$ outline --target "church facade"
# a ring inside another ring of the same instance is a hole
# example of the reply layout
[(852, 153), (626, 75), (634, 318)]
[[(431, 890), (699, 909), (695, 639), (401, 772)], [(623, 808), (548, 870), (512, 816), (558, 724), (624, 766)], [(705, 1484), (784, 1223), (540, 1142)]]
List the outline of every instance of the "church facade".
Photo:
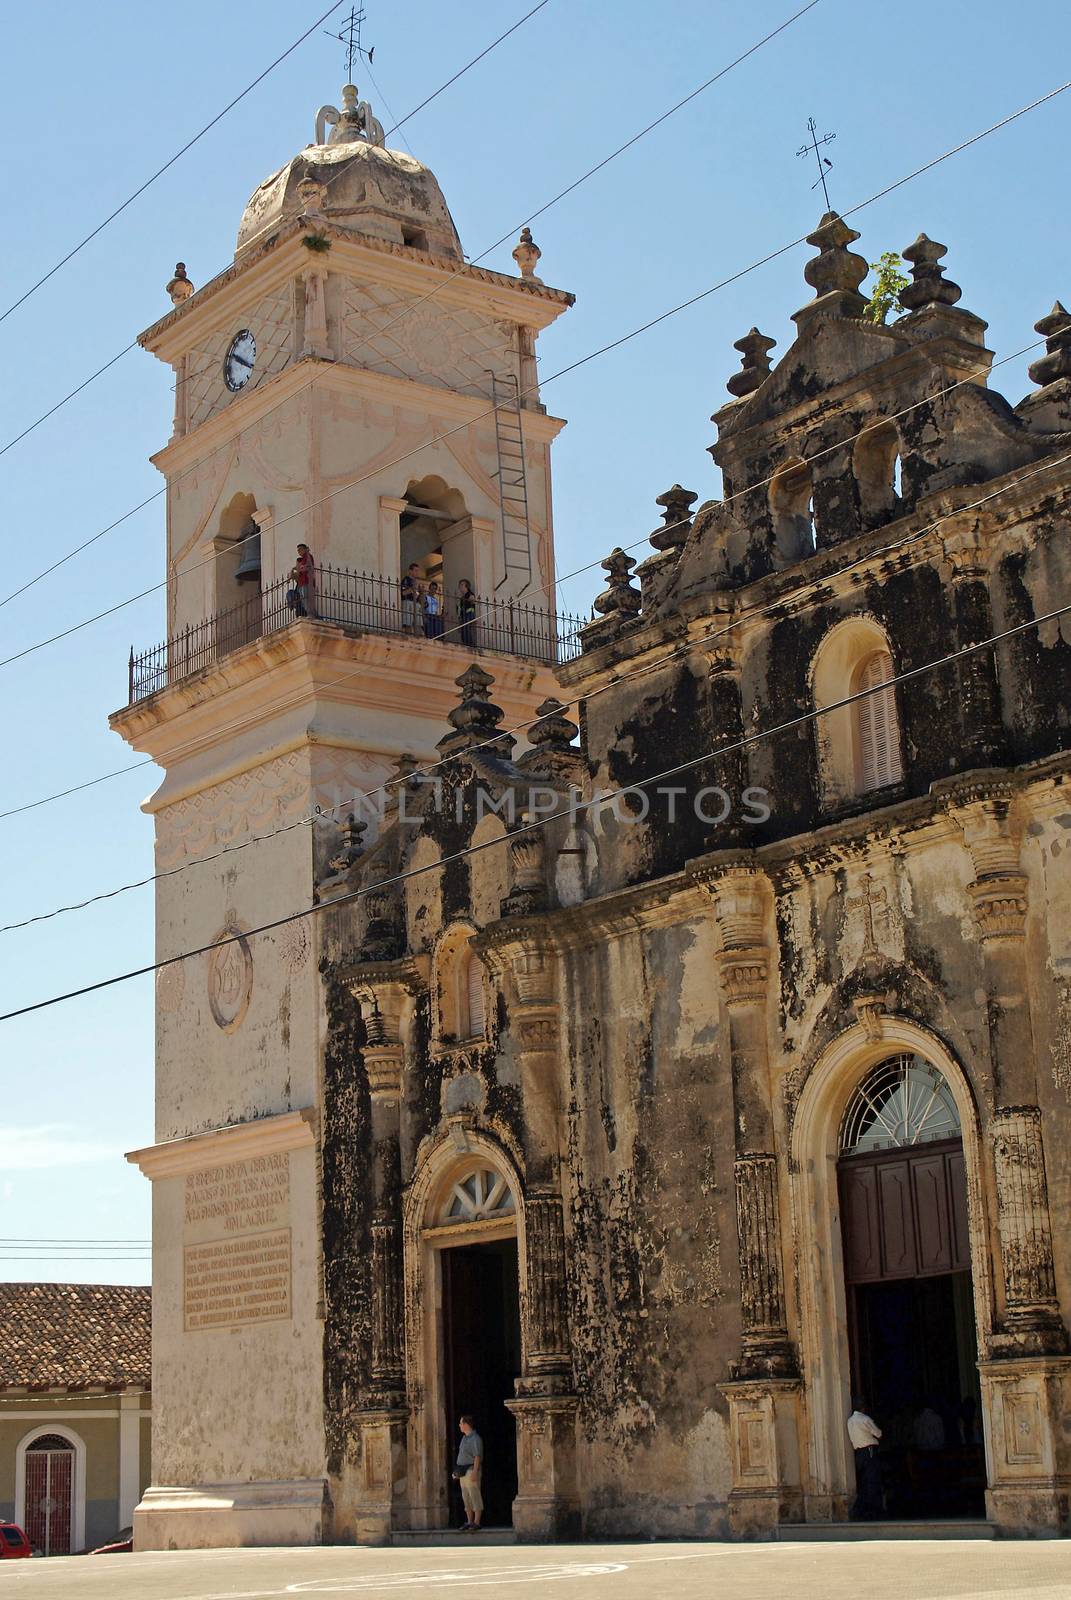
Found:
[[(847, 1517), (856, 1484), (845, 1420), (857, 1396), (881, 1424), (887, 1515), (987, 1519), (1008, 1533), (1071, 1529), (1071, 1261), (1066, 1224), (1071, 1193), (1070, 617), (1071, 315), (1053, 308), (1030, 395), (1015, 408), (986, 385), (992, 353), (925, 235), (905, 252), (913, 273), (892, 326), (867, 321), (856, 235), (832, 212), (816, 228), (795, 341), (776, 364), (755, 328), (716, 421), (722, 500), (670, 488), (645, 561), (611, 553), (606, 587), (573, 646), (548, 608), (506, 649), (489, 595), (523, 605), (552, 587), (548, 419), (535, 392), (533, 339), (570, 301), (534, 277), (534, 245), (522, 238), (516, 280), (465, 266), (434, 179), (383, 148), (355, 91), (334, 127), (260, 190), (247, 211), (233, 272), (178, 305), (143, 341), (176, 367), (181, 419), (166, 452), (173, 638), (112, 724), (167, 769), (154, 799), (160, 867), (189, 867), (158, 887), (158, 958), (202, 950), (158, 974), (157, 1143), (133, 1156), (154, 1183), (154, 1478), (134, 1518), (140, 1546), (331, 1540), (378, 1541), (457, 1520), (449, 1475), (459, 1413), (474, 1413), (486, 1446), (488, 1517), (525, 1537), (756, 1536)], [(268, 598), (286, 564), (272, 531), (285, 519), (321, 560), (454, 578), (459, 547), (482, 600), (474, 632), (422, 636), (337, 598), (271, 623)], [(275, 364), (247, 394), (229, 393), (225, 362), (269, 294), (282, 306)], [(255, 618), (192, 654), (184, 640), (226, 601), (256, 528)], [(527, 497), (525, 558), (497, 421), (504, 378), (513, 382)], [(389, 318), (406, 318), (407, 356), (383, 359)], [(216, 396), (193, 400), (206, 351)]]

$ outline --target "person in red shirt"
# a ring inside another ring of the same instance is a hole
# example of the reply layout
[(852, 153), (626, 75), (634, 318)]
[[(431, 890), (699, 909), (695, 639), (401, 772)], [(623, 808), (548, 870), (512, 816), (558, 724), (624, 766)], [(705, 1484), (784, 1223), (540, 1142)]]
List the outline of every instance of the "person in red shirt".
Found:
[(297, 560), (289, 575), (296, 590), (296, 603), (294, 609), (297, 616), (315, 616), (314, 602), (315, 568), (314, 559), (307, 545), (301, 542), (297, 547)]

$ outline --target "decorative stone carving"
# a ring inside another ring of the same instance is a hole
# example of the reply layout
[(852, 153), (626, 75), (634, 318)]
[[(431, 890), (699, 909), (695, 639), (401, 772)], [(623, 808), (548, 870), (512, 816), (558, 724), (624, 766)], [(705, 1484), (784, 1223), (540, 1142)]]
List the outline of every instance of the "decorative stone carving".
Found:
[(691, 508), (698, 498), (698, 494), (683, 488), (677, 483), (656, 498), (656, 504), (663, 508), (663, 526), (653, 531), (649, 537), (653, 547), (660, 552), (682, 549), (686, 543), (692, 526)]
[(1027, 370), (1032, 381), (1043, 387), (1062, 379), (1071, 378), (1071, 316), (1058, 299), (1049, 314), (1035, 323), (1035, 330), (1046, 338), (1046, 354), (1031, 364)]
[(361, 857), (364, 849), (363, 838), (368, 826), (366, 821), (358, 817), (351, 811), (343, 828), (340, 850), (330, 859), (328, 866), (332, 872), (340, 874), (347, 872)]
[(545, 839), (542, 829), (528, 826), (528, 813), (521, 820), (525, 830), (511, 837), (509, 848), (510, 889), (501, 906), (502, 917), (523, 915), (543, 908), (546, 897), (545, 870)]
[(460, 703), (447, 714), (453, 731), (439, 740), (436, 747), (443, 757), (481, 748), (491, 755), (508, 756), (515, 743), (514, 737), (498, 727), (504, 716), (503, 709), (491, 701), (487, 692), (494, 683), (494, 677), (473, 662), (454, 682), (461, 691)]
[(373, 1308), (371, 1375), (377, 1404), (397, 1405), (404, 1396), (404, 1313), (402, 1237), (399, 1223), (388, 1215), (378, 1212), (372, 1224)]
[(582, 647), (586, 650), (596, 648), (616, 637), (623, 627), (638, 615), (642, 602), (641, 592), (632, 586), (630, 572), (637, 562), (618, 546), (601, 564), (608, 574), (607, 588), (596, 597), (593, 608), (601, 615), (581, 630)]
[(1010, 939), (1023, 940), (1028, 907), (1026, 876), (1018, 872), (992, 876), (969, 885), (968, 892), (972, 902), (974, 914), (983, 940)]
[(993, 1120), (993, 1141), (1001, 1247), (1006, 1297), (1006, 1325), (1009, 1333), (1018, 1334), (1017, 1347), (1023, 1350), (1038, 1348), (1066, 1349), (1066, 1336), (1057, 1304), (1048, 1198), (1039, 1107), (1030, 1105), (1007, 1107), (997, 1112)]
[(737, 1159), (734, 1168), (740, 1253), (744, 1362), (764, 1359), (771, 1353), (776, 1362), (784, 1353), (786, 1318), (781, 1263), (780, 1223), (778, 1214), (776, 1158), (771, 1154), (758, 1154)]
[(915, 241), (903, 250), (902, 255), (911, 265), (911, 281), (899, 294), (900, 304), (908, 311), (917, 311), (927, 306), (940, 305), (951, 306), (960, 300), (962, 292), (960, 286), (946, 279), (940, 261), (947, 253), (947, 246), (932, 240), (921, 231)]
[(739, 399), (743, 398), (761, 386), (769, 375), (771, 368), (769, 352), (776, 346), (776, 340), (763, 335), (754, 325), (745, 336), (734, 342), (734, 348), (742, 353), (742, 371), (733, 375), (725, 385), (730, 394)]
[(556, 1190), (530, 1193), (525, 1199), (525, 1217), (527, 1252), (527, 1320), (524, 1373), (518, 1388), (518, 1393), (533, 1394), (544, 1380), (552, 1377), (560, 1388), (571, 1388), (569, 1329), (566, 1290), (566, 1259), (561, 1197)]
[(513, 1504), (513, 1522), (519, 1538), (527, 1542), (579, 1537), (580, 1521), (576, 1460), (576, 1423), (578, 1402), (575, 1396), (562, 1396), (520, 1397), (505, 1404), (516, 1419), (518, 1439), (518, 1495)]
[(534, 242), (529, 228), (525, 226), (520, 233), (518, 243), (512, 252), (512, 257), (516, 263), (523, 280), (537, 284), (543, 281), (535, 276), (535, 269), (541, 257), (542, 252)]
[(326, 304), (326, 273), (315, 270), (307, 270), (304, 275), (304, 340), (301, 352), (302, 356), (326, 360), (332, 359), (328, 335)]
[(227, 1033), (235, 1032), (244, 1019), (250, 1002), (253, 982), (253, 960), (250, 945), (236, 923), (229, 922), (217, 935), (213, 943), (217, 946), (207, 957), (207, 990), (211, 1013), (218, 1027)]
[(840, 318), (861, 318), (867, 302), (858, 288), (869, 273), (869, 265), (863, 257), (849, 251), (846, 247), (860, 237), (834, 210), (825, 213), (815, 231), (807, 237), (807, 242), (819, 249), (819, 255), (808, 262), (803, 270), (805, 279), (816, 291), (815, 299), (792, 316), (800, 330), (817, 315)]
[(174, 276), (166, 285), (166, 291), (174, 305), (180, 305), (194, 293), (194, 286), (188, 277), (185, 264), (181, 261), (176, 264)]

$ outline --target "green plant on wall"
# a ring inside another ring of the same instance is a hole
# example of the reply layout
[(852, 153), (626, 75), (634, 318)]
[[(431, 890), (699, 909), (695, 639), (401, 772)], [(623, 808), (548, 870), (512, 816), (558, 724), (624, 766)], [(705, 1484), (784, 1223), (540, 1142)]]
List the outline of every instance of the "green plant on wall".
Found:
[(903, 313), (898, 304), (899, 294), (909, 281), (904, 271), (902, 258), (894, 251), (883, 252), (877, 262), (870, 263), (871, 271), (876, 275), (870, 297), (862, 314), (864, 319), (881, 325), (885, 323), (890, 311), (895, 309), (897, 316)]

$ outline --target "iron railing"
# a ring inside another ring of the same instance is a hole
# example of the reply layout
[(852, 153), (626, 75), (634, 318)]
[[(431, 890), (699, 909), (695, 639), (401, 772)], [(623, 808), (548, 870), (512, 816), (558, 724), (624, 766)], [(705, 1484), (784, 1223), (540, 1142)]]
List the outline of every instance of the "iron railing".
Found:
[(304, 614), (349, 631), (417, 637), (435, 647), (445, 645), (538, 661), (551, 667), (579, 655), (582, 618), (555, 614), (521, 601), (476, 598), (474, 618), (460, 617), (456, 596), (442, 596), (442, 612), (436, 620), (426, 616), (422, 606), (403, 598), (400, 579), (324, 566), (317, 568), (311, 598), (286, 578), (251, 593), (249, 598), (184, 629), (161, 644), (137, 654), (131, 649), (129, 661), (128, 698), (130, 705), (188, 677), (256, 639), (286, 628)]

